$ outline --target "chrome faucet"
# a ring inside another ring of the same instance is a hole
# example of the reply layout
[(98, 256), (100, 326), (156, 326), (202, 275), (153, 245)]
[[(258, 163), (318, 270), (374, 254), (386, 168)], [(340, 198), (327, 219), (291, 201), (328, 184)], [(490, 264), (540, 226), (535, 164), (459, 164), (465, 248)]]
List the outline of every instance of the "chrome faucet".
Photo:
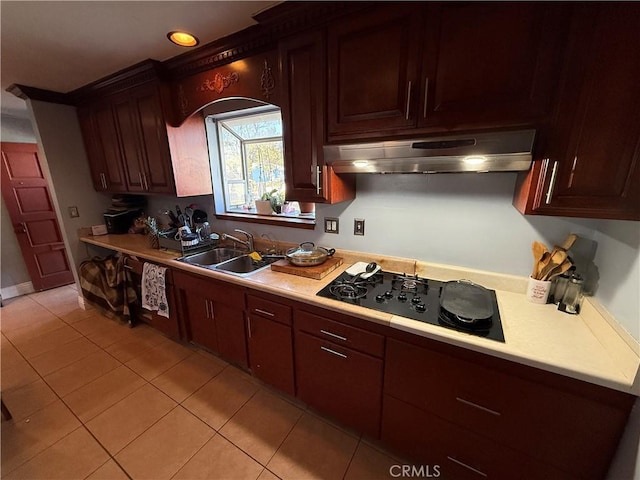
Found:
[(246, 241), (239, 239), (238, 238), (228, 234), (222, 234), (221, 238), (223, 241), (229, 239), (233, 241), (241, 244), (248, 248), (249, 253), (255, 251), (254, 244), (254, 239), (253, 235), (243, 230), (235, 229), (235, 232), (243, 234), (247, 237)]

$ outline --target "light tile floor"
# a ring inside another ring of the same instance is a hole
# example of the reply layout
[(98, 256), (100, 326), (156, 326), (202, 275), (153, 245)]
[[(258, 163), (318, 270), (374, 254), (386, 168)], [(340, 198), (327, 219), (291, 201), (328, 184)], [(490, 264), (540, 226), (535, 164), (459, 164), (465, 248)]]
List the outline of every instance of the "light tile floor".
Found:
[(1, 477), (9, 479), (241, 479), (363, 479), (390, 478), (389, 467), (401, 462), (357, 434), (307, 409), (305, 405), (269, 388), (243, 371), (198, 348), (170, 340), (144, 324), (131, 328), (101, 315), (98, 311), (79, 309), (75, 287), (69, 286), (7, 300), (0, 310), (2, 398), (14, 417), (1, 423)]

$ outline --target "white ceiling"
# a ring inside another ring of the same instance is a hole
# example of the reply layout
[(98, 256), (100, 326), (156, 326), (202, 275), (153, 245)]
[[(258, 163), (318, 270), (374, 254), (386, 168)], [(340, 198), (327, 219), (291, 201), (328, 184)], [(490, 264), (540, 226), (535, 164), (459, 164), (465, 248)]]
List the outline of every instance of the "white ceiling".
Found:
[(197, 35), (202, 45), (255, 24), (252, 15), (279, 2), (275, 1), (51, 1), (10, 1), (0, 0), (1, 31), (1, 110), (3, 115), (26, 117), (26, 103), (5, 91), (9, 85), (16, 83), (65, 93), (148, 58), (162, 61), (188, 51), (167, 41), (166, 34), (173, 30), (185, 30)]

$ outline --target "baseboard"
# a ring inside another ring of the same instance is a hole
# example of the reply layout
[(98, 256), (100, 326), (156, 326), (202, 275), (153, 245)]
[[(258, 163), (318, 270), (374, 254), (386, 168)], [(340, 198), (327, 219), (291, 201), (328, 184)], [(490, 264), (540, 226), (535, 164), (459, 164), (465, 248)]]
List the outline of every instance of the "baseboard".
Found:
[(31, 281), (7, 287), (1, 288), (0, 293), (2, 299), (7, 299), (23, 295), (29, 294), (35, 292), (33, 285)]

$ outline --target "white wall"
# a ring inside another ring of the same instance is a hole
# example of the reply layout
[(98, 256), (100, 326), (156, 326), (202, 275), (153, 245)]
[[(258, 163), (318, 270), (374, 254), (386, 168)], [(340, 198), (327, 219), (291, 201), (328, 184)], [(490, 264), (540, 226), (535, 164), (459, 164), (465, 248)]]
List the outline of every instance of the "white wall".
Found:
[[(177, 202), (183, 207), (194, 201), (210, 213), (214, 230), (227, 231), (240, 228), (256, 234), (268, 233), (278, 240), (295, 242), (312, 241), (325, 246), (413, 258), (420, 260), (525, 276), (529, 275), (532, 266), (531, 243), (538, 239), (550, 247), (563, 241), (569, 233), (577, 233), (586, 243), (597, 242), (595, 263), (599, 268), (599, 282), (596, 297), (636, 339), (640, 339), (639, 323), (640, 307), (638, 298), (640, 237), (640, 222), (608, 221), (573, 218), (522, 215), (511, 205), (516, 174), (511, 173), (479, 174), (395, 175), (358, 175), (357, 180), (357, 199), (336, 205), (316, 205), (317, 226), (314, 231), (280, 227), (214, 220), (212, 197), (196, 197), (185, 199), (154, 197), (150, 198), (149, 211), (152, 215), (164, 207), (174, 208)], [(340, 234), (324, 234), (322, 219), (326, 216), (340, 218)], [(353, 236), (353, 222), (355, 218), (365, 218), (365, 236)]]
[[(75, 107), (31, 100), (27, 102), (42, 156), (43, 168), (50, 181), (52, 196), (62, 224), (63, 234), (72, 265), (76, 267), (87, 257), (87, 247), (78, 240), (77, 230), (81, 227), (104, 223), (102, 214), (110, 204), (110, 195), (98, 193), (94, 190)], [(77, 206), (80, 216), (76, 218), (70, 218), (68, 211), (69, 206)]]
[[(4, 200), (2, 199), (1, 206), (0, 233), (1, 237), (0, 258), (0, 288), (12, 287), (24, 283), (30, 282), (30, 277), (25, 264)], [(0, 119), (0, 137), (2, 142), (29, 143), (37, 143), (30, 120), (3, 115)]]

